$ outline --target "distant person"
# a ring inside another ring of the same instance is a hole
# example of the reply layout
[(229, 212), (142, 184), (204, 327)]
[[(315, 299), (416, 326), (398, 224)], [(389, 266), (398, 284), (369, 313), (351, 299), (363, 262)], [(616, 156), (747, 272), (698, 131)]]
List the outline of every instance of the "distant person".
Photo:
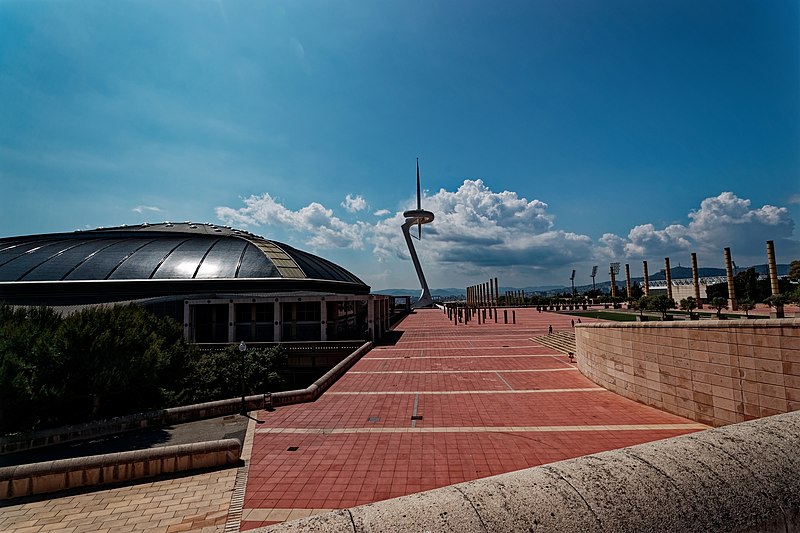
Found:
[(578, 317), (577, 323), (580, 324), (581, 323), (581, 319), (579, 318)]
[(553, 332), (553, 330), (552, 325), (549, 325), (548, 332), (548, 334), (552, 334)]
[(575, 324), (575, 320), (573, 320), (575, 319), (571, 320), (572, 327), (574, 328)]

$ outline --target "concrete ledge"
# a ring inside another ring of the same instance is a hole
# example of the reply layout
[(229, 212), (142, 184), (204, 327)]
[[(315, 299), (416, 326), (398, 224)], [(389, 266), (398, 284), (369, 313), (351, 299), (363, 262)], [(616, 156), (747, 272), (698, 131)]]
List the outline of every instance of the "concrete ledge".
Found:
[[(193, 444), (160, 447), (144, 450), (84, 457), (0, 468), (0, 500), (58, 491), (71, 488), (134, 480), (177, 472), (235, 464), (240, 458), (241, 446), (237, 439), (227, 439)], [(174, 408), (88, 424), (78, 427), (63, 428), (0, 440), (0, 447), (5, 453), (138, 429), (234, 414), (241, 410), (241, 398), (236, 398)], [(245, 408), (249, 411), (267, 407), (314, 401), (357, 361), (373, 347), (372, 342), (366, 342), (306, 389), (281, 392), (270, 395), (254, 395), (245, 398)]]
[(437, 531), (472, 532), (561, 531), (602, 532), (699, 531), (800, 531), (800, 413), (781, 415), (519, 471), (259, 529), (254, 531), (320, 532)]
[(364, 355), (370, 351), (373, 346), (373, 342), (367, 342), (356, 350), (327, 372), (306, 389), (278, 392), (271, 395), (273, 406), (281, 406), (314, 401), (334, 383)]
[[(234, 398), (142, 413), (79, 425), (63, 427), (0, 438), (0, 455), (132, 431), (235, 414), (241, 412), (241, 398)], [(252, 395), (245, 398), (245, 410), (250, 411), (263, 409), (270, 406), (287, 405), (314, 401), (359, 359), (372, 348), (372, 343), (367, 341), (309, 387), (305, 389), (275, 393), (270, 396), (265, 394)]]
[[(73, 426), (69, 426), (11, 436), (0, 438), (0, 455), (49, 446), (143, 429), (235, 414), (241, 412), (241, 398), (222, 400), (141, 413)], [(268, 395), (260, 394), (246, 397), (246, 410), (264, 409), (268, 402)]]
[(47, 493), (74, 488), (130, 481), (180, 472), (238, 464), (241, 452), (241, 445), (235, 438), (215, 441), (169, 446), (133, 451), (13, 466), (0, 468), (0, 500)]

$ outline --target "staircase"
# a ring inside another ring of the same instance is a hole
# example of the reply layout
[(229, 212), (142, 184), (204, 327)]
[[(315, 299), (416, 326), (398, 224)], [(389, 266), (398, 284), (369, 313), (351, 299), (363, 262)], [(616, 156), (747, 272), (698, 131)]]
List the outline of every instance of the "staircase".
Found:
[(547, 347), (557, 350), (564, 353), (575, 353), (576, 349), (574, 332), (570, 331), (559, 331), (543, 336), (537, 337), (530, 339), (536, 342)]

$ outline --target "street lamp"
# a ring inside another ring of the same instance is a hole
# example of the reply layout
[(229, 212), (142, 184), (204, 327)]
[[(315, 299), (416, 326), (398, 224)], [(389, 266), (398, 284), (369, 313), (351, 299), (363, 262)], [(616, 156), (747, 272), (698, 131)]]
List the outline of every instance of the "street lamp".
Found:
[(241, 354), (241, 365), (240, 369), (241, 381), (241, 413), (239, 414), (246, 416), (247, 412), (245, 406), (245, 353), (247, 349), (247, 346), (244, 341), (240, 341), (238, 348)]

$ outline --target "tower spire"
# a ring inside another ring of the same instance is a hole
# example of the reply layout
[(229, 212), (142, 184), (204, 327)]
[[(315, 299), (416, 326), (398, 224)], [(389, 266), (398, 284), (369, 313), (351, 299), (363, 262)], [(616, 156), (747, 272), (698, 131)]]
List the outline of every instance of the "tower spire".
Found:
[[(417, 156), (416, 161), (416, 173), (417, 183), (416, 181), (417, 188), (416, 193), (417, 191), (417, 210), (420, 211), (421, 209), (421, 195), (420, 182), (419, 161)], [(421, 239), (421, 231), (422, 223), (418, 221), (418, 239), (422, 240)]]
[(420, 178), (419, 163), (419, 159), (417, 156), (416, 161), (416, 186), (417, 206), (417, 210), (421, 210), (421, 199)]

